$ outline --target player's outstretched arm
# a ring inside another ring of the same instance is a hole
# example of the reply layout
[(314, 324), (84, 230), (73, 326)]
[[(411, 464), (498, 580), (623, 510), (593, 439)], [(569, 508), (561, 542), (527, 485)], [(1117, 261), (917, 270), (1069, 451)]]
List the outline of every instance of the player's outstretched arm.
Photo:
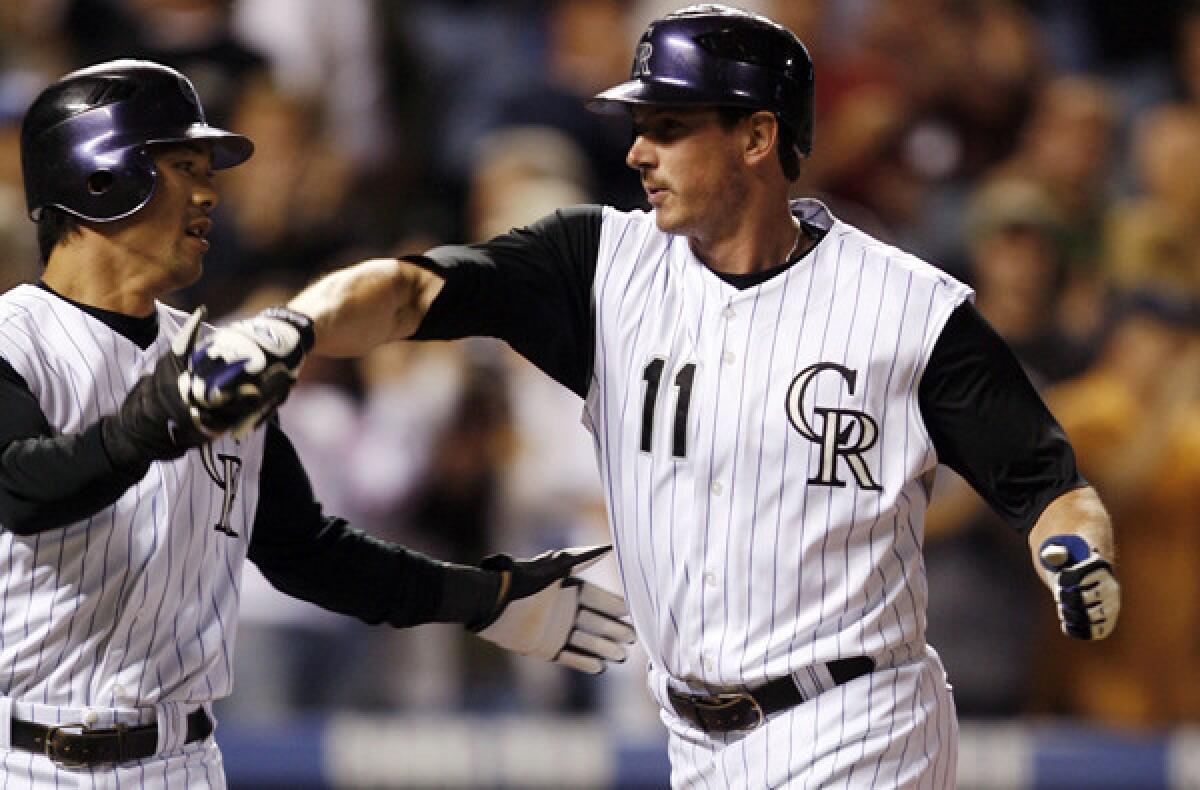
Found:
[(313, 319), (316, 337), (315, 353), (327, 356), (356, 357), (385, 342), (408, 338), (415, 332), (444, 284), (441, 277), (409, 262), (393, 259), (371, 259), (329, 274), (307, 287), (291, 300), (288, 307)]
[(618, 595), (578, 578), (575, 573), (593, 564), (612, 549), (610, 545), (584, 549), (566, 549), (545, 553), (532, 559), (518, 560), (503, 554), (486, 558), (481, 565), (485, 570), (501, 572), (501, 588), (495, 609), (484, 620), (468, 624), (468, 628), (483, 638), (511, 651), (552, 661), (591, 674), (603, 672), (608, 662), (623, 662), (627, 654), (625, 646), (634, 642), (634, 630), (624, 619), (628, 614), (625, 601)]
[(313, 351), (328, 356), (359, 356), (384, 342), (405, 338), (415, 332), (441, 288), (443, 279), (414, 265), (394, 259), (373, 259), (356, 264), (321, 278), (298, 294), (287, 307), (271, 307), (250, 318), (219, 329), (199, 344), (192, 357), (197, 389), (191, 393), (192, 403), (207, 419), (233, 424), (235, 433), (260, 424), (286, 399), (308, 352)]
[(1061, 495), (1046, 508), (1029, 534), (1029, 542), (1035, 567), (1054, 595), (1063, 633), (1081, 639), (1105, 639), (1116, 627), (1120, 606), (1120, 589), (1114, 573), (1115, 548), (1111, 520), (1095, 490), (1088, 485)]

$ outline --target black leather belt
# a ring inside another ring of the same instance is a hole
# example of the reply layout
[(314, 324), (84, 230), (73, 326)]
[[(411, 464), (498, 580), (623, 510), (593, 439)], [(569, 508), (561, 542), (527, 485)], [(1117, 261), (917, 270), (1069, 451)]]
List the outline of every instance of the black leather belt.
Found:
[[(62, 766), (81, 766), (110, 763), (119, 763), (151, 757), (156, 754), (158, 746), (158, 729), (155, 723), (136, 726), (119, 725), (111, 729), (89, 729), (78, 723), (54, 725), (47, 725), (15, 719), (11, 723), (11, 747), (42, 754)], [(214, 725), (203, 708), (198, 708), (186, 717), (186, 744), (209, 737)]]
[[(756, 729), (769, 715), (802, 703), (806, 698), (791, 675), (768, 682), (763, 686), (747, 691), (707, 695), (682, 693), (668, 687), (668, 697), (677, 714), (705, 732), (726, 732)], [(873, 671), (876, 663), (869, 657), (862, 656), (832, 661), (825, 665), (836, 687)]]

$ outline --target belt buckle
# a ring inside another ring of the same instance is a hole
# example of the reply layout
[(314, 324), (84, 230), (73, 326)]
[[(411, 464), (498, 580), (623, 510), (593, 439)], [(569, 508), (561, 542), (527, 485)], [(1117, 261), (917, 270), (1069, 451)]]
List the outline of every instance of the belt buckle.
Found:
[(755, 729), (763, 723), (765, 717), (760, 705), (753, 695), (745, 692), (728, 692), (724, 693), (699, 696), (694, 704), (699, 708), (702, 704), (706, 710), (718, 714), (727, 711), (739, 703), (746, 702), (750, 704), (754, 717), (752, 721), (742, 722), (729, 727), (726, 731), (742, 732)]
[[(88, 764), (86, 760), (73, 759), (68, 756), (58, 754), (59, 736), (83, 736), (86, 731), (86, 726), (80, 721), (79, 723), (66, 723), (54, 725), (48, 725), (43, 746), (44, 755), (58, 766), (65, 768), (76, 768), (83, 767)], [(70, 729), (79, 729), (78, 733), (65, 732)]]

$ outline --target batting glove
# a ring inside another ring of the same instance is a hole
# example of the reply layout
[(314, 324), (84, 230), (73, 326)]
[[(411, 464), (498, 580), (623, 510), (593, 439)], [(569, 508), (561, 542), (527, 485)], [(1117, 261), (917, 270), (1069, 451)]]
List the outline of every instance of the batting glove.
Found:
[(1115, 628), (1120, 608), (1120, 589), (1110, 563), (1094, 551), (1084, 539), (1076, 535), (1055, 535), (1043, 542), (1039, 554), (1042, 565), (1051, 575), (1050, 584), (1057, 603), (1062, 632), (1068, 636), (1088, 640), (1105, 639)]
[(315, 337), (311, 318), (284, 307), (271, 307), (253, 317), (216, 330), (192, 353), (187, 373), (186, 398), (206, 425), (233, 431), (234, 435), (239, 435), (259, 425), (284, 402), (296, 380), (306, 353), (314, 345)]
[(499, 603), (489, 618), (468, 627), (483, 638), (511, 651), (558, 663), (589, 674), (602, 673), (608, 661), (623, 662), (627, 656), (625, 645), (634, 643), (634, 630), (623, 618), (629, 613), (622, 597), (576, 577), (573, 573), (592, 565), (611, 550), (611, 545), (546, 552), (529, 560), (516, 560), (507, 555), (493, 555), (482, 561), (481, 568), (502, 573), (502, 584)]
[(195, 346), (206, 308), (200, 307), (187, 320), (175, 337), (170, 350), (160, 358), (154, 370), (140, 379), (128, 394), (115, 415), (103, 419), (101, 426), (102, 438), (111, 457), (120, 466), (135, 466), (154, 460), (166, 460), (180, 457), (190, 448), (204, 444), (215, 434), (202, 425), (197, 414), (190, 408), (182, 388), (187, 380), (187, 364)]

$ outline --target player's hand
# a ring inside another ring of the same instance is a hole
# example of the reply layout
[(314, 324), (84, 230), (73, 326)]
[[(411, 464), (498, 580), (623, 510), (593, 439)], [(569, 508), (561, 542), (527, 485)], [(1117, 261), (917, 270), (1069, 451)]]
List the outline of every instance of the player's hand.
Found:
[(217, 431), (231, 430), (238, 435), (259, 425), (284, 402), (296, 381), (306, 353), (313, 346), (315, 337), (311, 320), (301, 314), (284, 307), (271, 307), (251, 318), (217, 329), (197, 347), (190, 357), (185, 386), (188, 402), (206, 427)]
[(497, 607), (488, 619), (469, 627), (481, 637), (514, 652), (534, 656), (592, 674), (603, 672), (607, 662), (623, 662), (627, 655), (625, 646), (634, 642), (634, 630), (624, 619), (629, 612), (622, 597), (574, 576), (575, 572), (590, 566), (611, 550), (611, 545), (584, 549), (577, 548), (548, 552), (528, 560), (516, 560), (507, 555), (494, 555), (481, 562), (481, 568), (502, 573), (502, 587)]
[(1076, 535), (1055, 535), (1044, 541), (1039, 551), (1039, 557), (1043, 566), (1050, 573), (1050, 585), (1057, 604), (1062, 631), (1069, 636), (1087, 640), (1105, 639), (1115, 629), (1120, 607), (1120, 589), (1110, 563), (1092, 549), (1084, 539)]
[(153, 460), (177, 459), (191, 448), (205, 443), (216, 434), (204, 427), (190, 407), (182, 389), (187, 379), (187, 365), (195, 346), (206, 310), (200, 306), (187, 320), (173, 340), (171, 349), (160, 358), (153, 372), (142, 377), (126, 397), (116, 414), (103, 419), (101, 427), (103, 440), (108, 451), (118, 465), (133, 466)]

